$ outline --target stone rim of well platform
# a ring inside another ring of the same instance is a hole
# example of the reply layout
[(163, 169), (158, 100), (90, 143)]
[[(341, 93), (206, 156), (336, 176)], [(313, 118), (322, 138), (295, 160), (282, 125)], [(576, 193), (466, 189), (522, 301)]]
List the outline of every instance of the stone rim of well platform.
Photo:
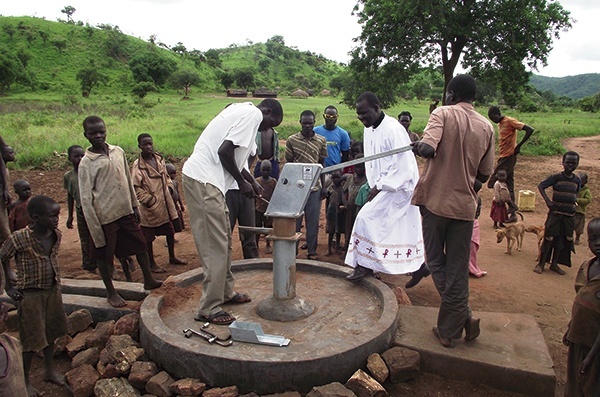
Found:
[[(365, 368), (367, 356), (375, 352), (381, 353), (389, 348), (398, 325), (398, 305), (393, 291), (384, 283), (372, 277), (367, 277), (357, 284), (366, 290), (380, 302), (381, 308), (379, 320), (368, 329), (347, 341), (340, 335), (336, 337), (345, 342), (336, 344), (337, 350), (331, 351), (306, 351), (307, 356), (292, 356), (287, 360), (283, 360), (277, 354), (270, 358), (268, 354), (258, 357), (244, 354), (233, 347), (225, 348), (207, 344), (202, 346), (202, 351), (194, 351), (183, 335), (174, 331), (163, 322), (159, 311), (164, 297), (152, 294), (145, 299), (140, 309), (140, 339), (149, 357), (174, 375), (180, 377), (196, 377), (202, 379), (212, 386), (222, 387), (234, 384), (243, 392), (253, 391), (260, 394), (280, 392), (288, 390), (309, 391), (313, 386), (327, 384), (335, 381), (344, 383), (359, 368)], [(331, 277), (344, 278), (349, 274), (348, 268), (322, 262), (309, 260), (297, 260), (297, 272), (309, 272), (325, 274)], [(262, 259), (235, 261), (231, 268), (237, 278), (245, 270), (267, 270), (272, 268), (272, 260)], [(180, 286), (188, 286), (202, 279), (201, 269), (195, 269), (185, 274), (174, 277), (171, 281)]]

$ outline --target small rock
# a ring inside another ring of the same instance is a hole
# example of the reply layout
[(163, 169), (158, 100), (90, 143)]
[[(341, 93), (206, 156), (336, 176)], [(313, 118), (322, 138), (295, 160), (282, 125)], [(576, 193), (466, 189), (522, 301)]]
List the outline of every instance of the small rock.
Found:
[(214, 388), (207, 390), (203, 392), (202, 397), (237, 397), (239, 394), (237, 386), (227, 386), (229, 387), (219, 388)]
[(346, 383), (346, 387), (351, 390), (355, 393), (357, 397), (389, 397), (389, 395), (382, 385), (373, 378), (363, 371), (359, 369), (352, 376)]
[(420, 354), (416, 351), (402, 347), (397, 346), (389, 349), (381, 355), (387, 366), (389, 368), (390, 374), (389, 378), (392, 383), (398, 383), (417, 378), (420, 374)]
[(127, 381), (126, 379), (119, 377), (115, 378), (105, 379), (101, 379), (95, 384), (94, 391), (95, 397), (139, 397), (140, 393), (131, 385)]
[(175, 394), (181, 396), (199, 396), (206, 388), (206, 384), (197, 379), (189, 378), (185, 378), (176, 381), (170, 385), (170, 390)]
[(86, 309), (81, 309), (73, 312), (67, 317), (67, 324), (68, 334), (72, 336), (87, 329), (91, 325), (93, 324), (93, 319), (91, 313)]
[(62, 353), (66, 350), (66, 346), (72, 341), (72, 337), (68, 334), (63, 336), (56, 339), (54, 344), (54, 356), (58, 355)]
[(120, 335), (125, 334), (131, 336), (135, 340), (139, 340), (139, 325), (140, 317), (139, 313), (135, 312), (136, 313), (130, 313), (118, 319), (115, 324), (114, 333), (116, 335)]
[(145, 349), (133, 346), (130, 346), (125, 349), (119, 350), (115, 353), (115, 358), (117, 362), (116, 367), (119, 374), (127, 376), (129, 374), (132, 364), (140, 359), (145, 353)]
[(81, 351), (85, 350), (86, 346), (86, 338), (93, 332), (93, 328), (89, 327), (87, 329), (75, 335), (71, 342), (66, 346), (66, 351), (69, 356), (73, 357)]
[(66, 379), (72, 391), (74, 397), (89, 397), (93, 395), (95, 383), (101, 378), (99, 374), (90, 364), (84, 364), (69, 371), (65, 374)]
[(111, 363), (105, 365), (100, 362), (99, 361), (96, 367), (96, 368), (98, 372), (102, 378), (109, 378), (118, 377), (119, 375), (115, 364)]
[(97, 365), (100, 354), (100, 350), (97, 346), (80, 352), (74, 356), (71, 363), (71, 367), (74, 368), (84, 364), (88, 364), (94, 367)]
[(265, 395), (261, 397), (301, 397), (301, 394), (297, 392), (293, 391), (291, 392), (287, 392), (271, 394)]
[(159, 397), (169, 397), (173, 394), (170, 389), (170, 384), (174, 383), (174, 379), (165, 371), (161, 371), (149, 379), (145, 387), (146, 391)]
[(103, 322), (98, 323), (91, 334), (86, 338), (86, 345), (89, 349), (89, 347), (97, 347), (104, 348), (109, 338), (113, 335), (114, 331), (114, 320), (109, 321)]
[(241, 395), (237, 396), (239, 397), (260, 397), (259, 395), (253, 392), (250, 393)]
[(120, 362), (116, 355), (118, 351), (123, 351), (130, 347), (138, 347), (138, 343), (132, 339), (129, 335), (111, 335), (105, 344), (105, 348), (101, 352), (100, 358), (100, 362), (105, 365), (109, 363), (115, 363)]
[(367, 368), (370, 372), (373, 377), (380, 383), (384, 383), (387, 379), (390, 372), (386, 364), (379, 354), (373, 352), (367, 359)]
[(128, 379), (131, 384), (138, 389), (145, 389), (147, 383), (152, 377), (158, 373), (157, 365), (153, 362), (144, 362), (138, 361), (133, 363), (130, 371)]
[(338, 382), (334, 382), (326, 385), (313, 387), (306, 397), (356, 397), (355, 393), (353, 392), (342, 384)]
[(409, 297), (406, 293), (404, 289), (399, 286), (395, 286), (392, 290), (396, 298), (398, 305), (405, 306), (412, 306), (412, 303)]

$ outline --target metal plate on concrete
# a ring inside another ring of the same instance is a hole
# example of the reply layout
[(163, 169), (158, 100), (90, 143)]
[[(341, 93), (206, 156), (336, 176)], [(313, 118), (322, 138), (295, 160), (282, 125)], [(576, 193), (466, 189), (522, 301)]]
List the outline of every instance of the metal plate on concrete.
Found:
[(401, 306), (399, 310), (400, 326), (393, 344), (419, 351), (421, 358), (421, 370), (449, 378), (463, 380), (488, 385), (497, 389), (522, 393), (533, 396), (545, 397), (554, 395), (556, 377), (553, 368), (553, 363), (542, 333), (533, 316), (524, 314), (483, 312), (474, 312), (473, 316), (481, 318), (481, 335), (475, 340), (467, 343), (463, 340), (457, 341), (454, 349), (443, 348), (431, 330), (437, 320), (438, 308), (412, 306)]
[(301, 214), (307, 201), (312, 188), (316, 183), (322, 168), (321, 164), (291, 163), (286, 163), (283, 167), (269, 204), (265, 213), (266, 217), (298, 218)]

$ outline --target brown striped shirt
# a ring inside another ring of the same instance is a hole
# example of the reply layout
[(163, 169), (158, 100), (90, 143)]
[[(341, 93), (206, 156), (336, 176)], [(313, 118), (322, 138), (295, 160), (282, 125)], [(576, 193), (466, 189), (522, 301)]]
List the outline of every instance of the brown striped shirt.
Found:
[(58, 250), (61, 239), (61, 234), (59, 230), (54, 230), (56, 236), (56, 240), (49, 255), (45, 253), (41, 244), (37, 238), (33, 235), (33, 231), (28, 226), (24, 228), (14, 232), (5, 242), (0, 249), (0, 260), (3, 262), (7, 261), (14, 256), (15, 258), (18, 279), (14, 287), (20, 290), (30, 288), (49, 289), (55, 284), (60, 284), (58, 254)]
[[(315, 133), (309, 138), (304, 137), (300, 131), (287, 139), (286, 144), (285, 156), (286, 162), (295, 163), (312, 163), (323, 164), (324, 160), (328, 156), (327, 143), (325, 138)], [(320, 190), (320, 180), (317, 186)]]

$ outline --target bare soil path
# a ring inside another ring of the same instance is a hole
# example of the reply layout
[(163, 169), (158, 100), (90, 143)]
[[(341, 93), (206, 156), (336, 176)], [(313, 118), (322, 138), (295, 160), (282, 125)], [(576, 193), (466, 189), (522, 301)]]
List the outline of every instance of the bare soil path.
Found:
[[(485, 187), (481, 191), (483, 206), (480, 218), (481, 230), (481, 246), (478, 257), (480, 267), (488, 272), (487, 276), (480, 279), (471, 278), (470, 286), (471, 294), (470, 303), (473, 310), (480, 311), (522, 313), (529, 314), (535, 317), (541, 328), (554, 363), (557, 377), (556, 396), (562, 396), (564, 389), (567, 350), (560, 341), (570, 318), (572, 302), (575, 295), (573, 286), (577, 268), (590, 254), (586, 245), (577, 246), (577, 253), (573, 255), (573, 266), (564, 277), (548, 271), (540, 275), (533, 273), (537, 251), (536, 236), (526, 233), (522, 252), (513, 252), (512, 256), (504, 254), (505, 244), (497, 244), (491, 220), (488, 216), (493, 192)], [(10, 177), (12, 181), (22, 177), (30, 182), (34, 194), (46, 194), (58, 200), (62, 208), (60, 226), (63, 233), (63, 240), (60, 252), (62, 277), (100, 279), (97, 275), (81, 270), (80, 251), (76, 229), (66, 229), (66, 194), (62, 186), (62, 178), (67, 169), (52, 171), (12, 171)], [(493, 390), (480, 385), (444, 379), (430, 374), (423, 374), (418, 380), (397, 385), (385, 384), (391, 395), (434, 396), (444, 397), (513, 396), (517, 394)], [(546, 215), (546, 206), (537, 192), (537, 184), (547, 176), (562, 170), (560, 157), (531, 158), (523, 156), (519, 158), (516, 169), (516, 190), (532, 190), (536, 192), (535, 212), (524, 212), (526, 224), (543, 225)], [(600, 136), (571, 139), (565, 142), (565, 147), (580, 153), (581, 159), (578, 171), (588, 173), (591, 193), (597, 197), (588, 208), (587, 220), (600, 216), (600, 173), (597, 165), (600, 155)], [(189, 263), (185, 266), (168, 265), (168, 257), (163, 237), (154, 242), (157, 262), (166, 268), (167, 273), (159, 276), (163, 278), (189, 270), (198, 266), (197, 255), (191, 234), (188, 229), (177, 235), (176, 255)], [(440, 300), (431, 281), (428, 277), (421, 284), (407, 292), (414, 305), (437, 307)], [(41, 360), (35, 359), (32, 377), (34, 385), (44, 386), (46, 396), (67, 396), (66, 392), (41, 380), (42, 365)], [(337, 256), (325, 257), (327, 240), (322, 221), (318, 249), (320, 260), (343, 265), (343, 260)], [(241, 248), (236, 234), (234, 238), (234, 259), (242, 259)], [(60, 370), (67, 371), (70, 366), (69, 360), (63, 357), (59, 362)], [(404, 285), (409, 277), (399, 276), (393, 279), (399, 285)], [(139, 269), (133, 274), (135, 281), (140, 281), (141, 275)], [(260, 252), (265, 258), (264, 245), (261, 241)], [(300, 257), (305, 257), (305, 251), (301, 251)]]

